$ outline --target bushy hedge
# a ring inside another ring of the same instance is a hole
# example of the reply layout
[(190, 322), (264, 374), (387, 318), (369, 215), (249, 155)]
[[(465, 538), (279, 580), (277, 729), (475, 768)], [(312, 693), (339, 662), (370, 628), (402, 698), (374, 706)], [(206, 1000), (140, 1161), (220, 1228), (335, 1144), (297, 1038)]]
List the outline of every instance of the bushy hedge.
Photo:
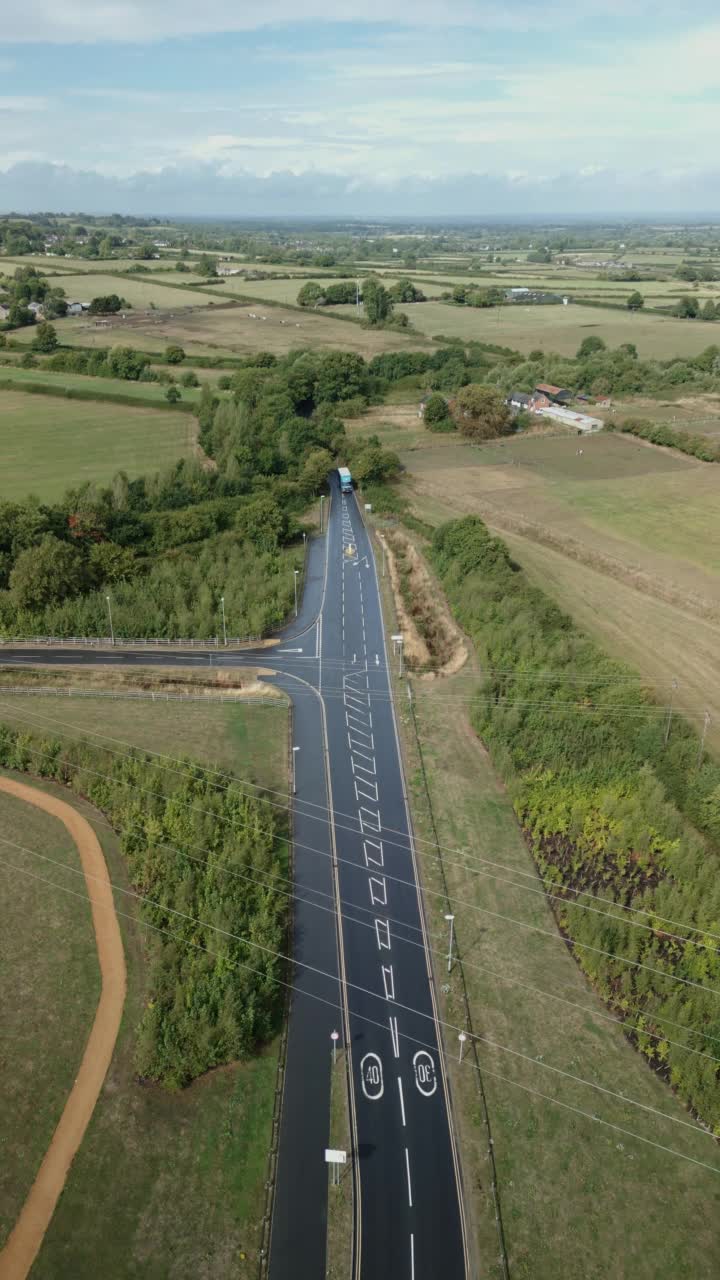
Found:
[(696, 1112), (720, 1135), (720, 1092), (714, 1059), (720, 1034), (720, 961), (717, 938), (720, 933), (720, 766), (706, 757), (699, 760), (697, 734), (676, 716), (667, 749), (664, 744), (665, 715), (631, 671), (606, 657), (542, 592), (530, 585), (503, 545), (473, 516), (442, 525), (434, 535), (431, 556), (457, 618), (477, 646), (486, 675), (474, 703), (473, 720), (509, 786), (516, 811), (544, 881), (557, 897), (552, 906), (578, 961), (605, 1000), (626, 1022), (626, 1030), (639, 1049)]
[[(285, 962), (275, 954), (287, 951), (287, 897), (272, 887), (287, 870), (287, 846), (274, 809), (260, 798), (248, 798), (238, 785), (189, 760), (176, 765), (177, 773), (161, 768), (153, 758), (138, 752), (116, 755), (90, 745), (37, 736), (0, 724), (0, 766), (63, 782), (102, 810), (118, 833), (133, 887), (144, 898), (139, 907), (149, 954), (148, 988), (143, 1017), (137, 1033), (136, 1064), (138, 1074), (177, 1089), (210, 1069), (247, 1056), (277, 1031), (282, 1011)], [(117, 894), (119, 908), (130, 911), (130, 900)]]
[(698, 434), (694, 435), (662, 423), (654, 423), (648, 420), (632, 418), (613, 423), (607, 421), (605, 429), (628, 433), (657, 445), (671, 447), (707, 462), (720, 462), (720, 442), (716, 442), (713, 438)]

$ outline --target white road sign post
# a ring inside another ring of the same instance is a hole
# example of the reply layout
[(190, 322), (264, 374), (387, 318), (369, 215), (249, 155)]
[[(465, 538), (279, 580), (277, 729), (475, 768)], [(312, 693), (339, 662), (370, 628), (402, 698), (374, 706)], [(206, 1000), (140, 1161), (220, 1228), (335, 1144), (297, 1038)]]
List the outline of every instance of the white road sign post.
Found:
[(347, 1162), (347, 1152), (337, 1149), (325, 1149), (325, 1162), (329, 1164), (331, 1168), (331, 1179), (332, 1185), (339, 1185), (340, 1179), (340, 1166)]

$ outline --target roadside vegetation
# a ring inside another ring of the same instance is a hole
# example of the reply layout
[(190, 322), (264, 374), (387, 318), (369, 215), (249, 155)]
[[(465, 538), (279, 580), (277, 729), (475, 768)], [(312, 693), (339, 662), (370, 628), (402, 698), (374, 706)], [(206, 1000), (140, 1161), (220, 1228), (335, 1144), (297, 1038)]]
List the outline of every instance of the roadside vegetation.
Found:
[[(611, 1008), (624, 1018), (628, 1035), (651, 1064), (707, 1125), (720, 1135), (720, 1110), (713, 1044), (720, 1030), (712, 987), (720, 975), (713, 935), (719, 915), (717, 860), (720, 837), (720, 767), (698, 750), (697, 736), (677, 718), (666, 748), (663, 717), (633, 674), (605, 657), (538, 589), (529, 586), (498, 539), (492, 537), (479, 519), (469, 517), (438, 528), (433, 538), (433, 560), (459, 622), (472, 637), (487, 673), (475, 700), (473, 720), (511, 791), (513, 802), (553, 902), (558, 924), (571, 941), (577, 960)], [(686, 1054), (683, 1045), (703, 1050), (707, 1058)]]

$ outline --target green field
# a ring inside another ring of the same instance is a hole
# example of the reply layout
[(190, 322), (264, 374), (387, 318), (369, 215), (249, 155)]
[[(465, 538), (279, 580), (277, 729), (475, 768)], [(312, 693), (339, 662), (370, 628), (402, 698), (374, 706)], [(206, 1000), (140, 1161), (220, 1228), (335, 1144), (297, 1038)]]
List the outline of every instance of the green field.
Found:
[(634, 342), (641, 357), (662, 359), (697, 354), (720, 337), (720, 326), (651, 314), (636, 314), (578, 305), (524, 306), (519, 304), (489, 309), (459, 307), (431, 301), (404, 308), (416, 330), (428, 336), (441, 335), (504, 345), (526, 352), (536, 348), (573, 356), (583, 339), (590, 335), (600, 337), (612, 348), (626, 342)]
[[(196, 305), (205, 305), (209, 299), (207, 295), (187, 289), (168, 288), (163, 283), (142, 274), (130, 277), (89, 273), (66, 275), (58, 282), (64, 290), (68, 299), (89, 302), (94, 297), (115, 293), (128, 301), (133, 308), (148, 308), (153, 303), (164, 310)], [(182, 278), (178, 272), (177, 283), (182, 286)]]
[(0, 1251), (27, 1195), (72, 1086), (99, 997), (100, 978), (90, 911), (88, 903), (23, 874), (27, 871), (79, 890), (84, 883), (15, 846), (38, 850), (67, 868), (81, 866), (74, 842), (58, 820), (7, 794), (0, 793), (0, 863), (0, 1008), (2, 1012), (3, 1105), (0, 1111)]
[[(277, 1044), (256, 1058), (212, 1073), (178, 1095), (138, 1083), (133, 1066), (135, 1031), (145, 1004), (144, 932), (131, 897), (116, 895), (128, 966), (128, 994), (124, 1018), (110, 1071), (32, 1274), (42, 1280), (65, 1275), (90, 1280), (100, 1275), (116, 1278), (193, 1276), (205, 1280), (231, 1274), (242, 1280), (256, 1280), (276, 1076)], [(3, 1063), (6, 1106), (0, 1115), (0, 1245), (13, 1222), (63, 1106), (95, 1008), (100, 983), (91, 920), (86, 902), (59, 889), (1, 869), (4, 884), (0, 902), (0, 1005), (3, 1010)], [(0, 719), (58, 732), (43, 721), (58, 719), (73, 736), (94, 727), (134, 745), (177, 755), (185, 753), (268, 784), (287, 788), (287, 714), (285, 708), (153, 705), (100, 701), (68, 706), (68, 699), (13, 699), (14, 715), (0, 707)], [(0, 823), (4, 838), (43, 851), (64, 864), (77, 865), (77, 853), (58, 822), (0, 794)], [(77, 890), (83, 881), (6, 846), (1, 859), (18, 867), (30, 867), (55, 883)], [(96, 825), (115, 885), (127, 887), (124, 861), (115, 838), (101, 821)], [(72, 799), (65, 789), (47, 786), (52, 793)], [(73, 800), (92, 821), (93, 810)]]
[[(66, 388), (83, 391), (89, 396), (96, 392), (100, 399), (104, 395), (117, 394), (143, 403), (152, 402), (165, 407), (167, 386), (162, 384), (113, 378), (95, 377), (79, 374), (52, 371), (40, 362), (36, 368), (27, 369), (16, 365), (0, 365), (0, 381), (9, 380), (20, 387), (36, 384), (51, 386), (57, 385), (59, 395)], [(201, 393), (200, 388), (178, 386), (182, 400), (191, 403), (197, 402)], [(176, 368), (175, 375), (181, 371)]]
[[(123, 752), (133, 747), (169, 756), (188, 755), (275, 791), (287, 791), (287, 707), (285, 702), (228, 704), (160, 702), (152, 703), (96, 698), (73, 699), (66, 696), (25, 696), (4, 694), (0, 684), (0, 721), (40, 733), (80, 738)], [(53, 670), (40, 674), (39, 682), (46, 685), (63, 680), (63, 673)], [(141, 668), (132, 669), (139, 682), (152, 673)], [(14, 673), (7, 672), (8, 679), (14, 680)], [(0, 672), (3, 652), (0, 648)]]
[(85, 481), (109, 482), (116, 471), (122, 468), (131, 477), (165, 468), (182, 456), (191, 457), (195, 450), (197, 421), (189, 414), (96, 402), (86, 402), (1, 390), (0, 398), (0, 500), (20, 499), (33, 492), (46, 501), (59, 498), (70, 485), (77, 485)]

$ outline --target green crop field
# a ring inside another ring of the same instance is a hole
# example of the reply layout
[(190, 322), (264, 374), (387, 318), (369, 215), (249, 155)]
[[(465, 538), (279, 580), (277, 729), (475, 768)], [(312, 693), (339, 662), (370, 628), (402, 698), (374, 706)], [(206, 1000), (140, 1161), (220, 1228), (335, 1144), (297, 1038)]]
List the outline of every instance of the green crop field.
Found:
[(165, 410), (81, 401), (2, 390), (0, 394), (0, 500), (20, 499), (33, 492), (46, 502), (59, 498), (66, 489), (86, 481), (109, 482), (116, 471), (122, 469), (131, 477), (165, 468), (183, 456), (191, 456), (195, 449), (197, 424), (194, 416)]
[(525, 352), (538, 348), (573, 356), (585, 336), (597, 336), (613, 347), (625, 342), (634, 342), (641, 357), (664, 359), (686, 355), (696, 355), (720, 336), (720, 326), (652, 314), (641, 314), (575, 305), (524, 306), (520, 304), (490, 309), (458, 307), (430, 301), (404, 308), (416, 330), (428, 336), (441, 335), (506, 345)]

